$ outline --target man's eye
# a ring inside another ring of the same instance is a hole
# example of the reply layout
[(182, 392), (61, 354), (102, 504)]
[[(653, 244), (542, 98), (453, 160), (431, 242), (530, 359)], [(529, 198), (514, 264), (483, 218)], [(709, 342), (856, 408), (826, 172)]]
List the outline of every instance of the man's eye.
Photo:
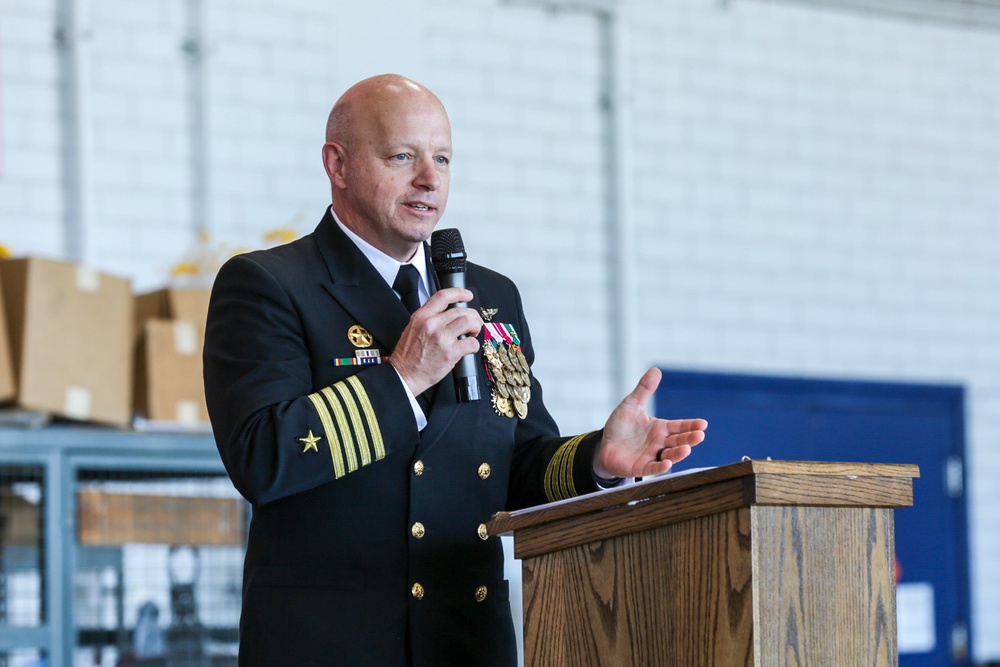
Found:
[(448, 158), (447, 158), (443, 156), (439, 156), (435, 159), (438, 164), (447, 165), (449, 162)]
[(398, 161), (405, 161), (408, 157), (408, 155), (404, 153), (400, 153), (393, 156), (393, 160), (394, 159)]

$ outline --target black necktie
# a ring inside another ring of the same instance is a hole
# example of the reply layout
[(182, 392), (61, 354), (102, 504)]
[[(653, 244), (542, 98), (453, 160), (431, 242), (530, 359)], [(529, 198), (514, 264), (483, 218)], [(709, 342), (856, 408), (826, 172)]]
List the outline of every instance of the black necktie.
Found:
[[(419, 271), (411, 264), (405, 264), (400, 267), (392, 287), (399, 294), (404, 307), (412, 314), (421, 306), (418, 289), (420, 278)], [(426, 416), (429, 413), (434, 393), (433, 386), (415, 398)]]
[(416, 267), (411, 264), (405, 264), (400, 266), (398, 273), (392, 287), (400, 296), (402, 303), (411, 314), (417, 310), (421, 305), (419, 296), (418, 287), (420, 276)]

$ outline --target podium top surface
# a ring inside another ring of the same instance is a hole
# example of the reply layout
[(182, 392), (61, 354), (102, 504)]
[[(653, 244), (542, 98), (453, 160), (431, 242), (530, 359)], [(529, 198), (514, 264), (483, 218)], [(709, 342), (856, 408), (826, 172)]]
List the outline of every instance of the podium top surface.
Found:
[(559, 522), (620, 507), (657, 500), (692, 499), (697, 496), (698, 507), (687, 507), (692, 512), (706, 514), (740, 505), (781, 505), (903, 507), (912, 505), (912, 479), (920, 476), (918, 466), (911, 464), (890, 464), (747, 460), (723, 466), (673, 473), (646, 479), (638, 483), (584, 495), (562, 501), (514, 511), (496, 513), (487, 526), (491, 535)]

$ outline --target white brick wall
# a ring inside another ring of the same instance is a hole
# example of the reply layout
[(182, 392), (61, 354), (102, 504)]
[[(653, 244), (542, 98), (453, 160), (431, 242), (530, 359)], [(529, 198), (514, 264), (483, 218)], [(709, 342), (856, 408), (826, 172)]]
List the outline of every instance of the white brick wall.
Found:
[(430, 43), (429, 65), (441, 82), (429, 82), (451, 110), (455, 148), (451, 202), (442, 225), (461, 227), (470, 258), (510, 275), (520, 286), (536, 346), (536, 370), (548, 395), (560, 397), (550, 407), (562, 428), (570, 433), (600, 427), (593, 416), (610, 410), (607, 282), (603, 224), (602, 150), (599, 124), (597, 26), (593, 17), (575, 14), (556, 15), (532, 8), (513, 8), (490, 2), (461, 3), (450, 0), (428, 2), (432, 23), (440, 19), (454, 32)]
[(632, 3), (635, 46), (635, 163), (640, 231), (641, 302), (655, 305), (646, 316), (641, 348), (646, 359), (677, 367), (963, 383), (969, 390), (969, 458), (976, 656), (1000, 656), (1000, 566), (994, 557), (1000, 536), (993, 509), (1000, 499), (991, 482), (999, 473), (997, 417), (1000, 407), (1000, 300), (1000, 244), (995, 225), (1000, 203), (1000, 128), (995, 111), (1000, 103), (1000, 34), (752, 1), (735, 2), (731, 8), (693, 0), (672, 3), (669, 14), (654, 0)]
[(57, 88), (58, 61), (54, 46), (52, 15), (54, 10), (52, 1), (0, 0), (0, 138), (0, 242), (16, 252), (32, 252), (58, 258), (64, 252), (62, 230), (60, 135), (58, 120), (60, 106)]
[[(997, 521), (1000, 423), (1000, 248), (996, 227), (1000, 196), (1000, 33), (758, 0), (627, 0), (631, 177), (636, 230), (639, 321), (637, 358), (644, 364), (716, 370), (960, 383), (967, 387), (975, 652), (978, 659), (1000, 658), (1000, 525)], [(461, 227), (472, 258), (511, 275), (522, 288), (550, 408), (567, 432), (594, 427), (615, 401), (603, 196), (607, 186), (601, 145), (598, 23), (593, 16), (506, 5), (498, 0), (373, 0), (358, 4), (310, 0), (212, 0), (204, 5), (209, 220), (215, 239), (242, 246), (260, 245), (263, 231), (291, 222), (309, 232), (330, 198), (319, 152), (327, 111), (348, 84), (384, 70), (409, 74), (437, 91), (451, 112), (456, 150), (451, 201), (444, 225)], [(184, 52), (188, 4), (177, 0), (91, 0), (88, 98), (93, 149), (87, 160), (93, 207), (89, 228), (95, 263), (150, 287), (165, 280), (167, 268), (193, 243), (190, 77)], [(64, 253), (57, 53), (52, 38), (53, 0), (0, 0), (3, 172), (0, 176), (0, 240), (21, 253)]]
[(190, 124), (186, 64), (182, 46), (185, 35), (184, 15), (174, 0), (133, 3), (126, 0), (98, 0), (88, 3), (86, 44), (81, 54), (89, 86), (83, 93), (84, 121), (90, 132), (91, 152), (82, 158), (90, 188), (84, 223), (84, 257), (95, 266), (132, 277), (138, 289), (164, 282), (169, 267), (191, 242)]
[(406, 41), (398, 36), (404, 31), (420, 34), (420, 13), (413, 3), (377, 1), (356, 4), (346, 13), (340, 5), (304, 0), (276, 3), (229, 0), (208, 3), (207, 69), (210, 125), (211, 183), (210, 219), (214, 236), (235, 246), (259, 247), (263, 232), (290, 224), (304, 234), (312, 230), (330, 200), (329, 185), (322, 167), (320, 154), (327, 115), (339, 95), (354, 81), (383, 71), (420, 71), (421, 56), (403, 48)]

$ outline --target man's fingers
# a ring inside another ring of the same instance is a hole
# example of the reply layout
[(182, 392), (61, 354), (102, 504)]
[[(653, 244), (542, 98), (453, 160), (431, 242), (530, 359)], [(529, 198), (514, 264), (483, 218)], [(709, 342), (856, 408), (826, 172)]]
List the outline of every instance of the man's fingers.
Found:
[(414, 333), (415, 340), (423, 342), (419, 345), (427, 358), (437, 358), (440, 363), (451, 366), (461, 357), (478, 351), (480, 346), (477, 337), (482, 327), (482, 319), (479, 313), (467, 308), (454, 308), (435, 312), (435, 308), (445, 301), (432, 304), (429, 300), (422, 309), (414, 313), (407, 328)]
[(470, 301), (473, 295), (471, 291), (460, 288), (447, 288), (437, 292), (419, 309), (415, 312), (411, 318), (410, 324), (418, 326), (429, 332), (439, 331), (445, 333), (448, 338), (457, 338), (462, 335), (477, 336), (483, 324), (481, 315), (475, 310), (468, 308), (449, 308), (452, 304)]
[(691, 454), (691, 446), (687, 445), (680, 445), (678, 446), (669, 446), (659, 449), (655, 457), (657, 462), (669, 461), (671, 464), (679, 462)]
[(664, 459), (660, 461), (653, 461), (647, 464), (642, 471), (641, 476), (646, 477), (657, 475), (669, 471), (673, 464), (669, 459)]
[(645, 405), (658, 387), (663, 374), (655, 367), (647, 370), (631, 393), (627, 396), (623, 402), (632, 402), (641, 407)]
[(467, 289), (456, 287), (452, 287), (439, 290), (432, 295), (421, 308), (427, 308), (433, 312), (442, 312), (448, 308), (452, 304), (471, 301), (474, 297), (473, 293)]
[(703, 431), (689, 431), (681, 433), (672, 434), (663, 439), (663, 446), (670, 447), (679, 447), (684, 446), (693, 447), (705, 440), (705, 435)]
[(703, 419), (683, 419), (679, 420), (667, 420), (667, 429), (670, 434), (677, 434), (698, 431), (705, 431), (708, 427), (708, 422)]
[(436, 323), (440, 330), (442, 339), (448, 341), (457, 339), (461, 336), (476, 337), (482, 327), (482, 320), (478, 313), (468, 309), (452, 309), (435, 316), (440, 319)]

